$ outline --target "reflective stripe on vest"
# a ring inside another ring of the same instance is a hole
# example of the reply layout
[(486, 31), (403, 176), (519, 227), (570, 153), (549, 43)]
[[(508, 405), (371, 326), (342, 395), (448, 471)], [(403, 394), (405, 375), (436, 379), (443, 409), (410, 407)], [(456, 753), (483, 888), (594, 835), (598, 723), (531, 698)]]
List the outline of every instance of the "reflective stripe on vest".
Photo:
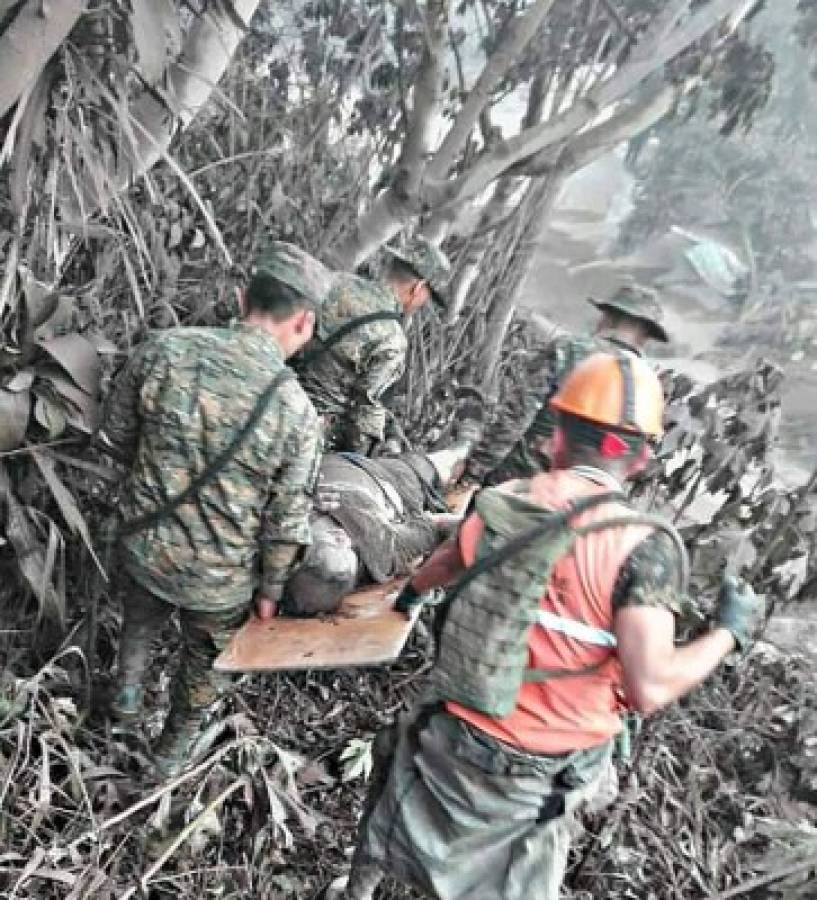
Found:
[(615, 635), (606, 630), (594, 627), (580, 621), (560, 616), (541, 609), (538, 614), (538, 624), (549, 631), (555, 631), (580, 641), (597, 646), (612, 648), (617, 647), (617, 641)]

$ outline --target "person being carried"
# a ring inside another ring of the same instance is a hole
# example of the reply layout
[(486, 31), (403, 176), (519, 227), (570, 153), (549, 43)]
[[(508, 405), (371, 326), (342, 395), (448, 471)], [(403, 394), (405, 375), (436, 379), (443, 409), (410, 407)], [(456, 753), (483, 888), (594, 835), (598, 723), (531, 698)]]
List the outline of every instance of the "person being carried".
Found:
[(396, 457), (373, 460), (357, 454), (327, 454), (322, 461), (310, 523), (313, 539), (301, 565), (287, 583), (281, 611), (289, 615), (311, 615), (336, 611), (344, 596), (365, 583), (383, 583), (408, 573), (447, 537), (456, 518), (448, 513), (442, 493), (461, 473), (470, 443), (463, 441), (446, 450), (428, 454), (406, 453)]
[(659, 379), (645, 362), (634, 355), (593, 354), (562, 382), (550, 405), (556, 417), (551, 471), (482, 491), (454, 538), (442, 545), (412, 577), (396, 603), (407, 610), (431, 587), (453, 582), (447, 605), (440, 608), (438, 655), (429, 677), (430, 695), (400, 726), (377, 739), (378, 762), (345, 897), (369, 900), (384, 871), (438, 900), (556, 900), (567, 863), (571, 812), (598, 789), (624, 709), (651, 715), (701, 683), (730, 652), (747, 650), (762, 608), (749, 585), (725, 578), (710, 631), (683, 645), (676, 645), (675, 618), (685, 599), (686, 555), (672, 525), (632, 510), (623, 492), (624, 481), (642, 469), (649, 457), (649, 442), (661, 434), (663, 398)]
[[(445, 307), (450, 269), (449, 261), (436, 246), (422, 239), (414, 239), (405, 250), (385, 247), (390, 256), (382, 283), (343, 272), (333, 273), (333, 287), (322, 300), (314, 340), (293, 363), (303, 386), (323, 420), (328, 450), (357, 452), (367, 455), (383, 440), (387, 416), (383, 397), (401, 375), (405, 366), (407, 342), (403, 326), (404, 317), (417, 311), (430, 300), (440, 307)], [(330, 351), (315, 358), (314, 351), (342, 327), (352, 325), (357, 319), (362, 321), (332, 346)]]
[(111, 711), (120, 718), (139, 715), (151, 644), (175, 611), (181, 627), (181, 661), (171, 681), (171, 706), (155, 750), (159, 771), (172, 772), (185, 763), (206, 709), (225, 685), (211, 668), (218, 651), (249, 614), (254, 594), (260, 607), (279, 601), (285, 582), (310, 542), (309, 516), (322, 446), (318, 416), (285, 360), (310, 341), (318, 304), (328, 287), (324, 269), (292, 245), (275, 242), (260, 260), (242, 296), (243, 321), (233, 328), (176, 328), (152, 334), (134, 353), (118, 377), (104, 408), (100, 438), (107, 452), (129, 468), (120, 502), (118, 591), (125, 606), (119, 653), (118, 688)]
[[(549, 468), (548, 443), (554, 432), (554, 418), (548, 402), (566, 376), (584, 359), (596, 352), (627, 352), (643, 358), (646, 346), (652, 340), (666, 343), (670, 339), (662, 323), (663, 313), (654, 291), (639, 285), (624, 285), (608, 300), (588, 299), (602, 314), (591, 337), (579, 337), (565, 333), (552, 339), (544, 335), (533, 343), (526, 366), (530, 373), (527, 384), (521, 387), (521, 402), (516, 398), (506, 398), (495, 420), (486, 430), (484, 439), (471, 455), (465, 473), (466, 483), (489, 485), (520, 477), (530, 477)], [(532, 316), (527, 329), (536, 333), (539, 328)]]

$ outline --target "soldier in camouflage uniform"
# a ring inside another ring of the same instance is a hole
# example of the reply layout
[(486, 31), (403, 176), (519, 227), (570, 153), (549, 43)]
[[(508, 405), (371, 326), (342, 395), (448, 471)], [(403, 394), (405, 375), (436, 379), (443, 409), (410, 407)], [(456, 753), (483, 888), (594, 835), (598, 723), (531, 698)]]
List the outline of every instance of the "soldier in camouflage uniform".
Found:
[(383, 403), (385, 392), (400, 378), (405, 366), (407, 343), (401, 320), (403, 316), (415, 312), (430, 299), (437, 305), (444, 306), (450, 269), (449, 262), (440, 250), (425, 240), (415, 239), (405, 251), (387, 246), (390, 257), (383, 282), (375, 282), (347, 273), (336, 273), (334, 286), (322, 302), (314, 341), (305, 352), (311, 352), (341, 327), (361, 317), (381, 313), (383, 320), (366, 323), (347, 334), (327, 352), (308, 364), (294, 363), (302, 384), (323, 420), (328, 450), (360, 452), (368, 455), (375, 445), (383, 440), (386, 421), (386, 410)]
[(579, 337), (563, 334), (550, 341), (536, 340), (526, 367), (529, 373), (528, 382), (503, 403), (499, 414), (486, 430), (486, 437), (473, 453), (466, 470), (466, 482), (494, 484), (517, 477), (529, 477), (549, 467), (546, 445), (553, 433), (555, 420), (547, 402), (563, 380), (578, 363), (595, 352), (625, 351), (641, 356), (649, 340), (668, 342), (668, 335), (662, 324), (663, 312), (653, 291), (637, 285), (625, 285), (609, 300), (588, 299), (602, 314), (592, 337)]
[[(321, 449), (320, 425), (316, 412), (285, 360), (311, 339), (318, 303), (328, 288), (328, 273), (294, 246), (276, 242), (261, 259), (242, 298), (244, 320), (234, 328), (176, 328), (153, 334), (137, 349), (119, 376), (104, 410), (102, 438), (108, 452), (130, 468), (121, 500), (120, 589), (124, 607), (119, 666), (119, 688), (112, 710), (121, 717), (138, 715), (151, 643), (173, 613), (178, 611), (181, 629), (181, 660), (171, 684), (171, 707), (157, 747), (157, 764), (166, 772), (179, 767), (195, 739), (205, 709), (216, 697), (220, 685), (210, 667), (221, 646), (249, 614), (254, 594), (260, 610), (273, 606), (310, 540), (308, 520)], [(264, 390), (280, 373), (282, 378), (259, 419), (228, 461), (205, 481), (193, 497), (168, 514), (161, 510), (207, 469), (246, 424)], [(129, 533), (128, 524), (158, 511), (158, 519)]]

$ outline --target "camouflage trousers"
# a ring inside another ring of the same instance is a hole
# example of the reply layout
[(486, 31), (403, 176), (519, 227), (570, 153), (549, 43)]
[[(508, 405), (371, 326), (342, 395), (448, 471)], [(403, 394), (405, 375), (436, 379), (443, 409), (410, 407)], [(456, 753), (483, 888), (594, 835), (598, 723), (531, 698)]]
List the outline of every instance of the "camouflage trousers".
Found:
[(179, 665), (171, 680), (171, 708), (169, 720), (174, 721), (201, 717), (205, 709), (230, 686), (233, 679), (212, 669), (213, 662), (232, 634), (247, 618), (249, 605), (205, 612), (183, 608), (158, 598), (123, 571), (119, 576), (119, 591), (123, 605), (123, 625), (120, 639), (119, 670), (119, 685), (142, 685), (145, 679), (153, 645), (174, 612), (178, 612), (181, 640)]
[[(372, 895), (379, 870), (440, 900), (557, 900), (566, 868), (575, 808), (596, 795), (610, 766), (611, 742), (594, 748), (561, 755), (530, 754), (501, 743), (447, 713), (437, 711), (425, 722), (417, 720), (401, 725), (393, 737), (393, 750), (388, 765), (376, 775), (361, 828), (347, 894), (350, 900), (368, 900)], [(381, 738), (377, 749), (382, 753), (385, 745)]]

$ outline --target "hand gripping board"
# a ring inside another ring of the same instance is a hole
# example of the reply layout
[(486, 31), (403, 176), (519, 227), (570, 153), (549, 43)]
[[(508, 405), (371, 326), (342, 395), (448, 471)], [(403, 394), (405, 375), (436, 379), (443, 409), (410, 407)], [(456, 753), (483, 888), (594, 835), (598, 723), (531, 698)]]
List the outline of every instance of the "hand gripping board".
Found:
[[(386, 583), (367, 586), (346, 596), (336, 613), (312, 618), (291, 618), (279, 616), (263, 621), (253, 615), (233, 636), (214, 664), (216, 670), (224, 672), (260, 672), (359, 667), (388, 664), (398, 658), (419, 615), (419, 606), (412, 614), (410, 619), (392, 609), (393, 599), (407, 579), (399, 578)], [(447, 498), (452, 509), (464, 509), (473, 491), (459, 491)]]

